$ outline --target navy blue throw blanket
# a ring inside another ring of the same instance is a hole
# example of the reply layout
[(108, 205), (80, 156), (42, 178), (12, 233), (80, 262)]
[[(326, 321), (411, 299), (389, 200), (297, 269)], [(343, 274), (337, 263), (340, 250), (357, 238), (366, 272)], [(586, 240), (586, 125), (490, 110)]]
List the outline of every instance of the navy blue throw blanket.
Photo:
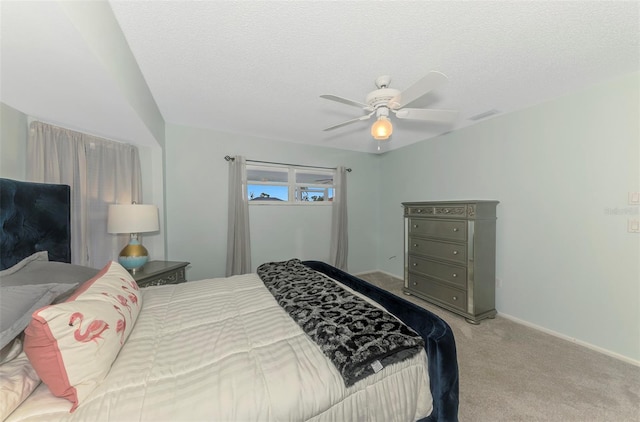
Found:
[(433, 398), (433, 410), (431, 414), (419, 422), (458, 422), (459, 384), (457, 358), (455, 341), (452, 330), (446, 322), (436, 315), (402, 298), (392, 294), (365, 281), (321, 261), (302, 261), (305, 265), (328, 276), (365, 295), (376, 301), (414, 330), (424, 339), (428, 360), (428, 369), (430, 380), (430, 387)]

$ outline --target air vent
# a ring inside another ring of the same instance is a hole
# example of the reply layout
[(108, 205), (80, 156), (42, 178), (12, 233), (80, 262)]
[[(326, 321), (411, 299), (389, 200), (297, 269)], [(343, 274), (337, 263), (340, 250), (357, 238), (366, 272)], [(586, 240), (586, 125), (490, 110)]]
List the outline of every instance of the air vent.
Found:
[(469, 116), (469, 120), (478, 121), (497, 114), (502, 113), (498, 110), (496, 109), (492, 109), (470, 117)]

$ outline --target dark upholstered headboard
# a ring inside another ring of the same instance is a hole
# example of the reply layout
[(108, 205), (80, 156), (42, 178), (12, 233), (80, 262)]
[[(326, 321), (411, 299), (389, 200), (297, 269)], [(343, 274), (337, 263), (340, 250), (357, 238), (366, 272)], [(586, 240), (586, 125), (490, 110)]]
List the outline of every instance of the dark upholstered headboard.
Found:
[(49, 260), (70, 263), (71, 259), (70, 210), (70, 186), (64, 185), (24, 182), (8, 179), (0, 178), (0, 270), (8, 268), (36, 252), (43, 251), (48, 251)]

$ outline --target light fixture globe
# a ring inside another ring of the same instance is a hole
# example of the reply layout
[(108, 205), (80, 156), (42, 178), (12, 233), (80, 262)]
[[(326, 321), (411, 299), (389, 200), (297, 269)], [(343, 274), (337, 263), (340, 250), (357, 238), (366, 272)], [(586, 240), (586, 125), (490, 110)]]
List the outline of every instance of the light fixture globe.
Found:
[(386, 140), (392, 135), (393, 127), (389, 119), (385, 116), (379, 116), (375, 123), (371, 126), (371, 134), (375, 140)]

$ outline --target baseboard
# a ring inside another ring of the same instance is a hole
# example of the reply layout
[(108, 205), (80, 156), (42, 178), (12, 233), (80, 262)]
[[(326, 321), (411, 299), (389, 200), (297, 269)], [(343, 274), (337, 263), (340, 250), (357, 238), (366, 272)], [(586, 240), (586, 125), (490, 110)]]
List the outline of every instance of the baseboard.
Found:
[[(566, 335), (526, 321), (510, 315), (503, 313), (498, 310), (498, 315), (514, 322), (528, 327), (565, 340), (597, 352), (617, 359), (638, 367), (640, 367), (640, 361), (594, 345)], [(400, 280), (403, 280), (396, 275), (382, 270), (370, 270), (357, 273), (353, 275), (365, 274), (375, 272), (381, 273)]]
[(373, 272), (381, 273), (394, 278), (402, 281), (404, 279), (401, 277), (399, 277), (396, 275), (383, 270), (375, 269), (377, 270), (372, 270), (364, 271), (356, 273), (353, 273), (353, 275), (358, 276), (362, 274), (375, 273)]
[(537, 330), (545, 333), (571, 342), (600, 353), (617, 359), (636, 366), (640, 367), (640, 361), (594, 345), (552, 330), (537, 325), (498, 311), (498, 315), (517, 323)]

